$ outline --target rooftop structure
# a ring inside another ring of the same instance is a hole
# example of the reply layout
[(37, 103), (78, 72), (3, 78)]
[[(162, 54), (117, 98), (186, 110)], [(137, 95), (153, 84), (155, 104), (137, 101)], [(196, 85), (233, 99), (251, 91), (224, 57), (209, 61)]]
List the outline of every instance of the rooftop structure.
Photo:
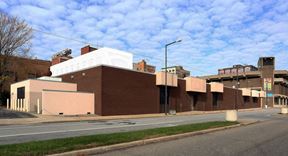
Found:
[[(182, 66), (170, 66), (172, 67), (167, 67), (167, 72), (175, 74), (178, 74), (176, 75), (180, 78), (184, 78), (190, 76), (190, 71), (185, 70)], [(162, 68), (162, 71), (165, 71), (165, 68)]]
[(151, 73), (155, 73), (155, 66), (154, 66), (147, 64), (145, 60), (141, 60), (140, 62), (134, 63), (133, 64), (133, 69), (137, 71), (147, 72)]
[(107, 65), (124, 68), (129, 69), (133, 69), (133, 55), (130, 53), (110, 48), (104, 47), (105, 48), (100, 48), (90, 52), (84, 54), (79, 56), (72, 59), (67, 60), (67, 61), (56, 64), (50, 67), (51, 73), (52, 71), (52, 76), (58, 76), (73, 72), (79, 71), (85, 69), (90, 68), (94, 66), (101, 65)]
[[(37, 78), (43, 76), (50, 76), (51, 74), (49, 69), (51, 65), (51, 62), (46, 60), (42, 60), (35, 58), (27, 58), (14, 56), (10, 56), (9, 58), (8, 56), (8, 62), (7, 71), (3, 74), (6, 78), (3, 85), (3, 91), (1, 91), (0, 96), (0, 105), (6, 103), (6, 98), (10, 98), (10, 85), (13, 83), (21, 81), (30, 78)], [(4, 56), (0, 55), (0, 62), (2, 61), (3, 57)]]

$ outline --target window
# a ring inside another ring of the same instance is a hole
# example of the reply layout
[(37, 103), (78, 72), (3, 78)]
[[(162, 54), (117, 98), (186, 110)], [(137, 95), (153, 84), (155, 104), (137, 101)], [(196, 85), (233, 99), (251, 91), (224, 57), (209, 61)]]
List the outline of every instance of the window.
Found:
[(25, 99), (25, 87), (19, 87), (21, 88), (17, 88), (17, 99)]
[(279, 103), (279, 100), (276, 96), (274, 99), (276, 105), (280, 104)]
[(263, 66), (270, 65), (274, 65), (274, 59), (272, 58), (264, 58), (263, 61)]
[(223, 70), (219, 70), (219, 74), (224, 74), (226, 72)]
[(235, 68), (234, 67), (231, 71), (231, 73), (237, 73), (237, 69)]
[(6, 73), (5, 71), (3, 75), (7, 76), (12, 77), (14, 76), (14, 72), (12, 71), (6, 71)]
[(238, 73), (243, 73), (244, 69), (242, 68), (238, 68)]
[(250, 99), (249, 98), (251, 97), (245, 96), (243, 97), (244, 103), (244, 104), (249, 103)]
[(214, 106), (218, 106), (218, 99), (219, 93), (212, 93), (212, 103), (213, 101), (212, 105)]
[(225, 72), (225, 74), (230, 74), (230, 69), (226, 69)]
[(193, 107), (197, 107), (196, 106), (198, 100), (198, 96), (197, 95), (193, 95)]
[(253, 97), (253, 103), (258, 103), (258, 98), (257, 97)]
[[(160, 88), (160, 104), (163, 105), (165, 104), (165, 87), (163, 86), (161, 87)], [(169, 104), (169, 88), (167, 88), (167, 104)]]
[(36, 78), (37, 77), (36, 74), (32, 73), (28, 73), (28, 78)]
[(249, 67), (245, 67), (245, 72), (251, 71), (251, 68)]

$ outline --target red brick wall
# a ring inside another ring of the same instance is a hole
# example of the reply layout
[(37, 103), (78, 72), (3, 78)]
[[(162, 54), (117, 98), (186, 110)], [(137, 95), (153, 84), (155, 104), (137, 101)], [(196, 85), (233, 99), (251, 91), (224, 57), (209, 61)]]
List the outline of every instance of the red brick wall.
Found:
[(86, 46), (82, 48), (81, 49), (81, 55), (83, 55), (92, 51), (97, 50), (97, 48), (92, 47), (89, 45)]
[[(9, 63), (8, 70), (10, 74), (9, 78), (5, 81), (4, 86), (4, 90), (8, 92), (10, 92), (10, 85), (13, 83), (25, 80), (29, 78), (34, 78), (44, 76), (49, 76), (51, 75), (50, 70), (51, 63), (52, 62), (43, 60), (26, 58), (16, 57), (12, 57), (9, 59)], [(1, 61), (1, 56), (0, 59)]]
[[(244, 105), (244, 99), (242, 95), (242, 91), (240, 90), (236, 90), (232, 88), (224, 87), (224, 93), (219, 93), (219, 97), (218, 104), (217, 106), (213, 106), (212, 98), (212, 94), (210, 91), (210, 85), (207, 84), (207, 91), (206, 96), (204, 95), (200, 95), (200, 96), (202, 100), (197, 104), (196, 110), (206, 111), (219, 110), (224, 110), (233, 109), (235, 108), (234, 104), (236, 103), (235, 95), (237, 95), (237, 104), (236, 108), (241, 109), (252, 108), (256, 108), (261, 106), (260, 99), (259, 97), (258, 103), (253, 103), (252, 97), (249, 97), (249, 103), (245, 103)], [(205, 100), (206, 97), (206, 102)]]
[[(114, 115), (135, 114), (158, 113), (160, 112), (160, 87), (156, 85), (156, 76), (153, 74), (144, 73), (133, 71), (104, 66), (101, 66), (73, 73), (62, 76), (63, 81), (78, 83), (78, 91), (93, 92), (95, 95), (95, 105), (96, 109), (95, 113), (99, 115)], [(212, 105), (212, 94), (210, 91), (210, 85), (207, 83), (207, 93), (186, 92), (186, 82), (182, 79), (178, 79), (178, 87), (169, 87), (170, 94), (169, 99), (170, 109), (174, 109), (178, 112), (188, 111), (192, 111), (192, 100), (191, 96), (195, 95), (198, 96), (197, 104), (195, 105), (194, 110), (206, 110), (204, 111), (234, 109), (235, 93), (236, 89), (224, 87), (224, 93), (219, 93), (219, 103), (216, 107)], [(253, 103), (251, 96), (250, 98), (250, 102), (244, 105), (244, 102), (241, 89), (237, 91), (238, 103), (238, 109), (260, 107), (260, 99), (258, 103)]]
[[(159, 113), (159, 89), (156, 85), (156, 79), (155, 75), (120, 69), (102, 66), (94, 68), (85, 70), (78, 72), (73, 73), (62, 76), (63, 81), (70, 82), (74, 82), (78, 84), (78, 91), (93, 92), (95, 95), (95, 113), (99, 115), (113, 115), (136, 114)], [(85, 73), (85, 76), (82, 76), (82, 73)], [(73, 79), (70, 78), (73, 74)]]
[(134, 114), (159, 113), (159, 93), (160, 95), (159, 89), (156, 85), (156, 79), (155, 75), (143, 73), (127, 70), (118, 69), (104, 66), (102, 76), (102, 89), (103, 93), (102, 106), (103, 115)]

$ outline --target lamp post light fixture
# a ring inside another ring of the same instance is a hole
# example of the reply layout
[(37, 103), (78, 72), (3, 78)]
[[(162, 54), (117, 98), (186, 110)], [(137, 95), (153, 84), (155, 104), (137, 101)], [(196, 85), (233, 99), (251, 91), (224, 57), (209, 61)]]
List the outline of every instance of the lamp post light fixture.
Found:
[(169, 46), (176, 43), (183, 41), (181, 40), (178, 40), (174, 41), (165, 45), (165, 115), (169, 114), (168, 113), (168, 94), (167, 79), (167, 50), (168, 46)]

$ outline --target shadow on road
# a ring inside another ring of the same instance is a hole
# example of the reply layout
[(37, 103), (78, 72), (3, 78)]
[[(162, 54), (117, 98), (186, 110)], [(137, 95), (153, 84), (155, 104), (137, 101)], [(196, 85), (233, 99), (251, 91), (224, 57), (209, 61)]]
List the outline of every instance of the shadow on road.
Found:
[(32, 114), (24, 112), (20, 112), (16, 111), (8, 110), (4, 108), (0, 108), (0, 119), (6, 119), (21, 118), (36, 118), (36, 116)]

